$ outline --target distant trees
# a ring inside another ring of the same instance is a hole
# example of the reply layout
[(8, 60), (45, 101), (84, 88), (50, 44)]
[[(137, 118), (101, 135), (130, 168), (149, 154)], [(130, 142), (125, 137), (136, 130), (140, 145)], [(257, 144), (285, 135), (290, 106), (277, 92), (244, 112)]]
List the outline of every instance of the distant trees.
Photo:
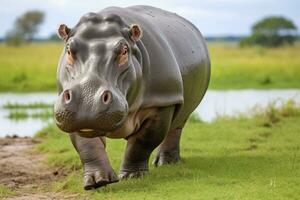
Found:
[(47, 40), (49, 41), (56, 42), (60, 42), (61, 40), (58, 36), (58, 34), (56, 33), (54, 33), (50, 35)]
[(44, 13), (40, 11), (34, 10), (33, 11), (29, 11), (25, 13), (21, 16), (15, 21), (15, 25), (13, 29), (7, 33), (6, 40), (8, 44), (15, 45), (19, 45), (23, 42), (25, 41), (29, 42), (33, 40), (35, 35), (38, 31), (39, 25), (43, 22), (44, 18)]
[(283, 17), (277, 16), (271, 16), (263, 19), (254, 24), (252, 28), (252, 32), (251, 36), (248, 37), (242, 40), (241, 39), (240, 45), (242, 46), (253, 45), (258, 45), (271, 47), (275, 47), (280, 46), (286, 44), (293, 44), (295, 41), (297, 37), (297, 28), (292, 21)]

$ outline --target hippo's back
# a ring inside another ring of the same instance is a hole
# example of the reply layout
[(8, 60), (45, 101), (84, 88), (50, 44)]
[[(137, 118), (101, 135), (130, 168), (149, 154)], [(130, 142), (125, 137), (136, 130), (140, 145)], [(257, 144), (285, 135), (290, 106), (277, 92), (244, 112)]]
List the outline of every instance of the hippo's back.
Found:
[(157, 8), (149, 6), (133, 6), (126, 9), (132, 10), (134, 14), (139, 14), (143, 18), (149, 23), (151, 24), (151, 28), (155, 30), (168, 44), (171, 48), (173, 53), (180, 68), (181, 72), (186, 72), (185, 66), (186, 67), (190, 68), (191, 65), (197, 64), (200, 62), (205, 62), (209, 59), (205, 41), (200, 32), (194, 25), (187, 20), (178, 15), (174, 13)]
[[(202, 99), (207, 89), (210, 76), (210, 61), (205, 41), (200, 32), (193, 24), (176, 14), (161, 9), (148, 6), (134, 6), (125, 8), (110, 7), (104, 10), (110, 12), (120, 15), (123, 19), (129, 23), (137, 23), (141, 25), (143, 33), (142, 41), (148, 51), (150, 63), (150, 73), (156, 76), (150, 78), (150, 82), (155, 82), (155, 84), (148, 84), (149, 95), (144, 98), (148, 99), (147, 106), (155, 106), (155, 101), (160, 102), (165, 101), (166, 106), (171, 103), (177, 104), (176, 115), (172, 124), (173, 128), (183, 126), (185, 121), (191, 113), (198, 105)], [(159, 96), (158, 99), (153, 97)], [(169, 80), (166, 81), (167, 76)], [(173, 79), (176, 81), (171, 81)]]

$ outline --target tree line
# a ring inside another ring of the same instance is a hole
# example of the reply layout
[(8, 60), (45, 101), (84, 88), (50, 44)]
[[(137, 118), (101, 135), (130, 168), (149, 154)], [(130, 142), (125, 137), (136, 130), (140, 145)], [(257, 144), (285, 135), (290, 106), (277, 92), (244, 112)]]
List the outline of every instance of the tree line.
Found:
[[(36, 36), (39, 30), (41, 24), (44, 22), (45, 16), (44, 12), (37, 10), (31, 10), (33, 11), (28, 11), (26, 12), (22, 15), (18, 17), (15, 21), (13, 29), (9, 31), (6, 35), (5, 40), (8, 45), (14, 46), (18, 46), (22, 44), (32, 42), (30, 41), (36, 40)], [(55, 41), (59, 40), (58, 36), (56, 34), (52, 34), (48, 39), (49, 40)]]
[(280, 16), (271, 16), (263, 19), (259, 21), (252, 26), (252, 31), (251, 35), (241, 40), (240, 43), (241, 46), (246, 46), (257, 45), (269, 47), (276, 47), (284, 45), (293, 45), (297, 38), (297, 28), (294, 23), (290, 20), (284, 17)]
[[(280, 16), (270, 16), (262, 19), (257, 22), (253, 25), (251, 29), (252, 31), (250, 36), (238, 40), (241, 47), (242, 46), (251, 46), (256, 45), (268, 47), (276, 47), (284, 45), (293, 45), (297, 38), (297, 28), (294, 23), (290, 20), (284, 17)], [(8, 44), (16, 46), (33, 41), (37, 34), (40, 26), (44, 21), (45, 15), (42, 11), (34, 10), (25, 12), (25, 13), (16, 19), (14, 26), (12, 30), (8, 32), (5, 39)], [(48, 39), (53, 41), (58, 40), (57, 34), (52, 34)]]

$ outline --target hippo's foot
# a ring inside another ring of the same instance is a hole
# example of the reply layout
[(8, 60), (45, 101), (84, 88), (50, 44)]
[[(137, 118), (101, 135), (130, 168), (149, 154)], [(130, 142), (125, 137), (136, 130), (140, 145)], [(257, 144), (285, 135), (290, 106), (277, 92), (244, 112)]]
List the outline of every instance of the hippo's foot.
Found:
[(89, 190), (95, 188), (101, 187), (112, 183), (118, 182), (118, 178), (114, 171), (111, 169), (112, 170), (103, 171), (99, 170), (91, 171), (86, 171), (84, 174), (84, 188), (85, 190)]
[(134, 163), (128, 164), (130, 163), (124, 164), (124, 162), (119, 173), (119, 179), (125, 179), (136, 178), (140, 178), (146, 175), (149, 170), (148, 169), (148, 163), (146, 162), (143, 162), (139, 163)]
[(158, 151), (158, 152), (154, 160), (153, 159), (153, 164), (156, 166), (160, 166), (170, 164), (176, 163), (180, 161), (180, 159), (179, 152), (177, 151)]
[(179, 146), (182, 128), (179, 128), (169, 131), (167, 135), (163, 141), (160, 145), (157, 151), (157, 154), (153, 162), (153, 163), (155, 166), (159, 166), (163, 165), (176, 163), (180, 161), (180, 150)]
[(145, 170), (143, 171), (121, 171), (119, 175), (119, 179), (124, 179), (139, 178), (143, 177), (149, 172)]

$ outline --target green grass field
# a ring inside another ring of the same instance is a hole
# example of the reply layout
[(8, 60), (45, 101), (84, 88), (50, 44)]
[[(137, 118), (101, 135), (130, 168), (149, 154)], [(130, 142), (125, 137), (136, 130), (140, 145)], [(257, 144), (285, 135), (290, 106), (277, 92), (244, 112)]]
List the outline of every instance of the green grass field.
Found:
[[(215, 43), (208, 44), (210, 53), (212, 66), (212, 75), (210, 85), (210, 89), (231, 89), (254, 88), (300, 88), (300, 44), (293, 47), (287, 47), (271, 49), (267, 49), (258, 47), (244, 48), (240, 48), (236, 45), (231, 43)], [(20, 92), (33, 91), (54, 91), (56, 88), (56, 67), (63, 44), (61, 43), (34, 43), (29, 45), (18, 47), (9, 47), (4, 44), (0, 44), (0, 91), (16, 91)]]
[[(291, 101), (278, 110), (271, 105), (264, 111), (256, 112), (249, 118), (242, 116), (233, 118), (223, 117), (210, 124), (198, 122), (195, 118), (188, 122), (184, 130), (181, 146), (182, 163), (156, 168), (150, 166), (150, 173), (144, 178), (124, 181), (95, 190), (85, 192), (82, 187), (82, 173), (80, 161), (67, 135), (59, 131), (55, 126), (51, 125), (40, 132), (37, 136), (44, 139), (42, 143), (37, 146), (36, 150), (47, 155), (47, 162), (52, 165), (69, 169), (69, 174), (65, 179), (50, 186), (45, 191), (80, 193), (92, 199), (180, 199), (244, 199), (280, 200), (287, 199), (299, 199), (300, 195), (300, 116), (300, 108)], [(125, 140), (109, 140), (107, 146), (110, 159), (114, 169), (118, 171), (124, 150)]]
[(16, 91), (20, 92), (35, 91), (48, 91), (56, 89), (56, 67), (60, 54), (62, 44), (54, 43), (34, 43), (25, 46), (17, 47), (10, 47), (4, 44), (0, 44), (0, 91)]
[(226, 43), (213, 43), (208, 45), (211, 56), (212, 66), (212, 73), (210, 85), (210, 88), (215, 89), (232, 89), (255, 88), (263, 89), (264, 88), (300, 88), (300, 46), (299, 44), (293, 47), (271, 48), (270, 49), (259, 47), (240, 48), (235, 45)]

